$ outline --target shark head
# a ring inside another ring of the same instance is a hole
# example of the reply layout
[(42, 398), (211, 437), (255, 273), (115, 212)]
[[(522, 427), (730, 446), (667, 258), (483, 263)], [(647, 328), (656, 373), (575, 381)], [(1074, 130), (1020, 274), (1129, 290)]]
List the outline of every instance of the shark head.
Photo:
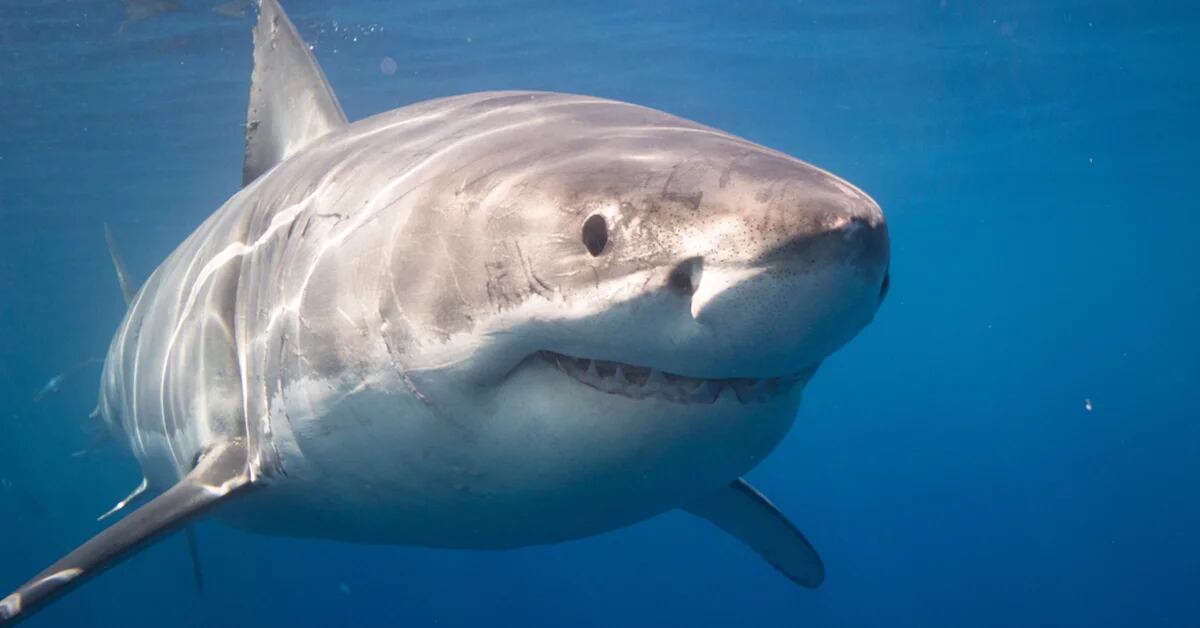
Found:
[[(871, 321), (887, 288), (888, 238), (882, 211), (870, 197), (844, 180), (790, 156), (667, 114), (619, 102), (559, 94), (501, 93), (448, 99), (362, 123), (361, 136), (421, 154), (414, 165), (384, 168), (359, 167), (357, 173), (388, 171), (372, 185), (382, 191), (345, 201), (379, 208), (339, 247), (339, 261), (317, 268), (314, 311), (341, 300), (340, 312), (377, 322), (379, 341), (359, 347), (363, 325), (348, 333), (333, 314), (304, 351), (311, 358), (338, 352), (334, 401), (309, 414), (328, 445), (306, 447), (336, 457), (353, 450), (375, 489), (396, 483), (395, 494), (405, 493), (418, 478), (439, 486), (448, 508), (480, 508), (503, 545), (586, 535), (656, 514), (729, 482), (756, 464), (778, 444), (795, 418), (802, 390), (820, 363)], [(531, 502), (552, 515), (553, 529), (504, 516)], [(329, 429), (339, 418), (368, 416), (370, 428)], [(447, 524), (438, 521), (420, 540), (434, 545)], [(362, 291), (362, 269), (372, 269), (374, 290)], [(309, 314), (307, 327), (317, 329), (322, 319)], [(386, 502), (383, 493), (361, 501)]]
[[(515, 370), (542, 361), (593, 390), (633, 400), (654, 399), (685, 406), (716, 401), (726, 389), (744, 403), (783, 392), (806, 379), (823, 359), (854, 336), (873, 317), (887, 288), (888, 236), (882, 211), (870, 197), (844, 180), (799, 160), (704, 127), (664, 116), (640, 127), (623, 125), (620, 135), (601, 124), (575, 149), (556, 150), (545, 160), (497, 173), (501, 182), (478, 182), (478, 208), (487, 240), (431, 258), (451, 272), (430, 274), (449, 285), (469, 266), (485, 269), (473, 279), (484, 284), (464, 337), (449, 336), (442, 348), (451, 354), (465, 346), (461, 368), (482, 386), (503, 386)], [(452, 292), (447, 307), (462, 312), (463, 300)], [(606, 107), (644, 110), (611, 102)], [(398, 289), (411, 288), (407, 278)]]

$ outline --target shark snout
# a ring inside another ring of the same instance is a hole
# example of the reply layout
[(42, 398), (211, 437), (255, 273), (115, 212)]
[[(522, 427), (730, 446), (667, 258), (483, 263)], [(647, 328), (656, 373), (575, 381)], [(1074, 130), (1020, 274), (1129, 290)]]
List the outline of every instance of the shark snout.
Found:
[(868, 277), (872, 277), (881, 282), (888, 264), (889, 254), (889, 239), (886, 224), (881, 218), (867, 214), (844, 213), (818, 222), (818, 227), (798, 232), (779, 244), (764, 251), (753, 261), (753, 265), (762, 266), (777, 272), (804, 273), (821, 272), (824, 268), (832, 266), (848, 266)]
[(813, 365), (844, 344), (872, 319), (888, 287), (889, 239), (886, 223), (873, 200), (821, 214), (809, 213), (786, 234), (776, 233), (775, 243), (732, 263), (700, 256), (681, 260), (671, 272), (668, 285), (687, 300), (692, 320), (706, 330), (705, 334), (730, 355), (749, 357), (739, 368), (740, 373), (779, 373)]

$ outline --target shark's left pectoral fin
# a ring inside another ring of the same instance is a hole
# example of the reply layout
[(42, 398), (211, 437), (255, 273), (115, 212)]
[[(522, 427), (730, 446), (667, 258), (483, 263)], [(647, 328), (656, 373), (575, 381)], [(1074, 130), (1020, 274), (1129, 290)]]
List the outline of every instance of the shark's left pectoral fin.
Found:
[(743, 480), (739, 479), (715, 493), (689, 505), (684, 509), (694, 515), (706, 519), (752, 548), (787, 577), (805, 587), (815, 588), (824, 581), (824, 567), (819, 556), (800, 531), (764, 496)]
[(215, 506), (243, 492), (251, 486), (245, 445), (240, 440), (223, 443), (211, 449), (201, 457), (196, 467), (181, 481), (62, 558), (0, 602), (0, 626), (23, 619), (36, 608), (164, 536), (202, 515)]

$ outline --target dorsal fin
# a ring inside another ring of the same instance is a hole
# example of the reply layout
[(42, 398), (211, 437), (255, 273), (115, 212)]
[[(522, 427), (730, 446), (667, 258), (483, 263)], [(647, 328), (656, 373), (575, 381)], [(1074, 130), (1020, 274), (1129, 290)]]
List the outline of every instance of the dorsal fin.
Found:
[(262, 0), (258, 22), (254, 31), (254, 64), (247, 117), (245, 158), (243, 168), (243, 186), (247, 184), (315, 139), (348, 123), (343, 111), (312, 53), (276, 0)]

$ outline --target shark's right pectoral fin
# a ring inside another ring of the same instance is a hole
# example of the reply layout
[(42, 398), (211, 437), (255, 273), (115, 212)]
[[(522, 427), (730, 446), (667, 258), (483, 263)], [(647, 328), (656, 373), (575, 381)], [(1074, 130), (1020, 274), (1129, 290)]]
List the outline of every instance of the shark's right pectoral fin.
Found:
[(251, 485), (245, 446), (241, 440), (222, 443), (212, 448), (201, 457), (196, 467), (180, 482), (97, 535), (46, 569), (0, 602), (0, 626), (24, 619), (36, 608), (200, 516), (215, 506), (247, 490)]
[(120, 254), (111, 230), (108, 224), (104, 222), (103, 230), (106, 243), (114, 269), (117, 275), (118, 281), (126, 306), (130, 306), (136, 294), (137, 290), (130, 279), (121, 255)]
[(742, 479), (738, 479), (715, 493), (688, 505), (685, 510), (712, 523), (752, 548), (783, 574), (800, 585), (810, 588), (817, 588), (824, 581), (824, 567), (819, 556), (800, 531), (764, 496)]

